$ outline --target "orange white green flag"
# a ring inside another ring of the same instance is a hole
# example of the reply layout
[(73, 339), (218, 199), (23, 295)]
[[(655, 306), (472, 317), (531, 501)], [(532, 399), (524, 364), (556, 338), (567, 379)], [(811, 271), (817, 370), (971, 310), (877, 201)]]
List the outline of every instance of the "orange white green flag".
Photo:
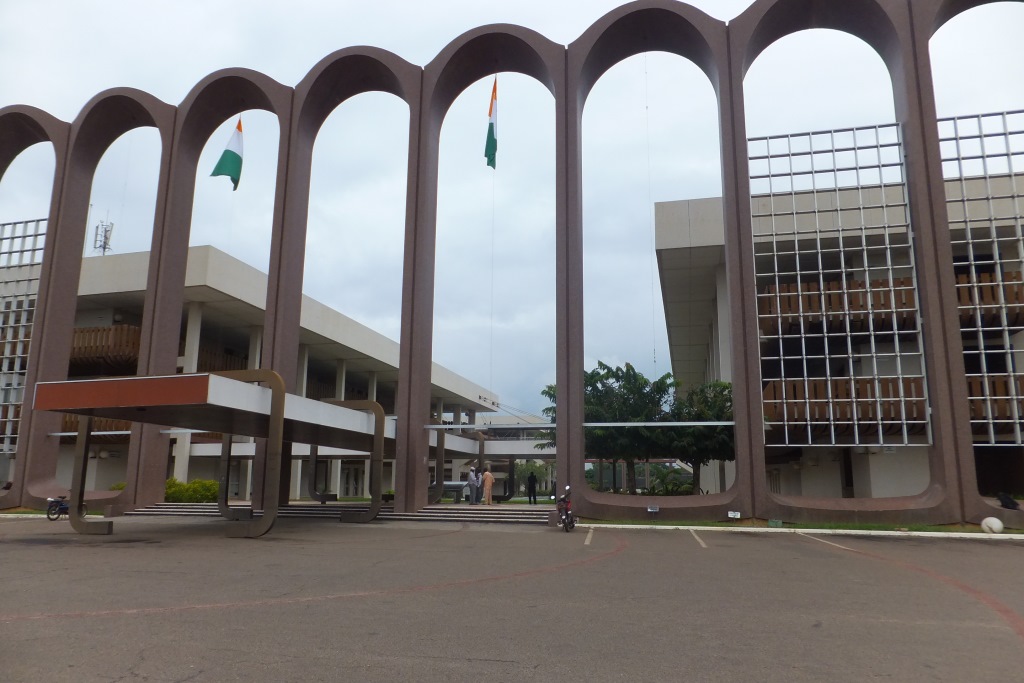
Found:
[(485, 148), (485, 156), (487, 160), (487, 165), (496, 169), (497, 135), (497, 81), (495, 76), (490, 102), (488, 128)]
[(237, 190), (241, 172), (243, 147), (241, 118), (239, 117), (237, 124), (225, 149), (210, 176), (227, 176), (233, 181), (233, 190)]

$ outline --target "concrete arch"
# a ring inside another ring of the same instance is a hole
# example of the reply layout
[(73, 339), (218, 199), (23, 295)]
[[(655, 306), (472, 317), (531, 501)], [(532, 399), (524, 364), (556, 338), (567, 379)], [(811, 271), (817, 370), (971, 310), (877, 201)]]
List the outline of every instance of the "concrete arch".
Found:
[[(923, 312), (922, 324), (934, 439), (929, 451), (930, 485), (920, 495), (881, 499), (829, 499), (777, 496), (766, 489), (764, 437), (755, 418), (762, 414), (760, 386), (746, 386), (735, 396), (755, 428), (749, 430), (745, 446), (750, 449), (755, 515), (796, 521), (848, 519), (853, 510), (863, 521), (930, 521), (936, 523), (956, 521), (962, 517), (962, 460), (970, 441), (953, 430), (954, 414), (967, 408), (962, 366), (958, 374), (951, 359), (961, 341), (945, 313), (956, 308), (948, 235), (942, 236), (935, 226), (947, 224), (938, 217), (945, 210), (931, 191), (938, 167), (931, 168), (931, 140), (938, 151), (929, 81), (922, 78), (921, 48), (914, 41), (910, 2), (899, 0), (855, 0), (834, 4), (820, 0), (758, 0), (729, 24), (732, 59), (731, 85), (737, 105), (732, 134), (738, 148), (732, 165), (739, 197), (749, 197), (743, 107), (743, 80), (750, 65), (766, 47), (783, 36), (808, 28), (828, 28), (848, 33), (868, 43), (883, 59), (891, 77), (897, 120), (902, 124), (912, 224), (915, 228), (916, 264), (930, 264), (919, 272), (918, 290)], [(732, 292), (733, 308), (744, 316), (732, 339), (747, 348), (747, 371), (738, 376), (754, 377), (759, 358), (757, 330), (748, 321), (756, 319), (753, 250), (749, 209), (739, 215), (740, 262), (730, 282), (738, 285)], [(949, 262), (948, 274), (940, 265)]]
[(295, 101), (293, 111), (294, 130), (304, 138), (309, 135), (315, 136), (331, 113), (346, 100), (359, 94), (378, 91), (392, 94), (403, 100), (411, 108), (418, 106), (422, 69), (383, 49), (362, 46), (338, 50), (319, 61), (295, 87)]
[[(688, 5), (660, 0), (639, 0), (607, 13), (567, 48), (569, 110), (567, 118), (568, 225), (566, 239), (560, 243), (559, 317), (558, 422), (560, 426), (556, 436), (558, 458), (567, 457), (565, 469), (559, 468), (559, 482), (567, 481), (575, 488), (574, 499), (581, 515), (602, 518), (650, 519), (649, 506), (657, 506), (666, 518), (724, 518), (727, 510), (750, 510), (747, 471), (739, 469), (736, 484), (727, 492), (708, 496), (674, 497), (624, 496), (594, 491), (584, 485), (583, 332), (582, 171), (582, 115), (588, 95), (601, 76), (621, 60), (648, 51), (665, 51), (693, 61), (709, 78), (718, 98), (723, 170), (731, 157), (728, 133), (732, 107), (729, 89), (723, 86), (722, 78), (728, 73), (728, 42), (725, 24)], [(726, 206), (731, 205), (729, 188), (725, 186)], [(726, 251), (734, 250), (727, 238)]]
[(271, 256), (271, 272), (268, 295), (268, 311), (275, 310), (274, 322), (275, 328), (265, 341), (265, 362), (275, 369), (295, 364), (298, 345), (298, 334), (313, 149), (318, 134), (329, 115), (346, 100), (359, 94), (377, 91), (394, 94), (410, 106), (410, 168), (415, 147), (420, 95), (421, 69), (385, 50), (369, 47), (355, 47), (336, 51), (316, 64), (296, 87), (291, 116), (287, 164), (283, 184), (289, 189), (281, 212), (288, 239), (278, 240), (276, 231)]
[[(128, 88), (117, 88), (97, 94), (83, 108), (70, 127), (66, 158), (62, 166), (64, 179), (56, 218), (50, 227), (55, 238), (45, 253), (40, 282), (39, 299), (44, 309), (42, 319), (33, 331), (32, 352), (38, 350), (32, 382), (65, 379), (68, 365), (89, 202), (95, 171), (104, 152), (120, 135), (140, 127), (154, 127), (160, 132), (163, 147), (162, 164), (167, 163), (174, 118), (173, 107), (144, 92)], [(58, 430), (59, 416), (32, 413), (24, 427), (27, 438), (25, 446), (31, 457), (26, 459), (26, 500), (41, 504), (45, 497), (58, 491), (55, 480), (57, 444), (45, 435)], [(123, 492), (111, 492), (105, 498), (131, 497), (133, 490)], [(129, 469), (134, 464), (130, 452)], [(132, 452), (138, 452), (134, 442)]]
[[(974, 8), (1006, 0), (915, 0), (912, 9), (913, 28), (918, 49), (917, 56), (922, 86), (922, 120), (937, 121), (929, 47), (929, 41), (942, 26), (959, 15)], [(1024, 511), (1013, 511), (996, 508), (979, 495), (972, 438), (967, 434), (966, 445), (958, 450), (957, 457), (960, 479), (960, 495), (964, 520), (976, 523), (989, 516), (996, 516), (1015, 526), (1024, 526)], [(956, 402), (954, 407), (956, 424), (970, 424), (968, 393), (964, 380), (963, 349), (958, 328), (949, 331), (951, 345), (950, 358), (954, 366), (952, 370), (955, 393), (952, 397)], [(944, 187), (938, 136), (935, 125), (923, 129), (925, 166), (930, 184), (935, 187)], [(933, 198), (930, 205), (935, 225), (949, 226), (945, 196), (939, 195)], [(938, 262), (939, 275), (952, 279), (952, 258)], [(947, 319), (953, 320), (957, 314), (955, 303), (949, 303)], [(944, 252), (950, 250), (948, 230), (941, 244)], [(944, 290), (951, 293), (955, 286), (952, 282), (943, 283)]]
[[(263, 367), (272, 367), (292, 382), (297, 366), (300, 316), (303, 284), (313, 149), (320, 130), (331, 113), (346, 100), (359, 94), (377, 91), (393, 94), (407, 103), (410, 109), (409, 152), (410, 175), (415, 167), (420, 100), (421, 69), (385, 50), (371, 47), (353, 47), (334, 52), (316, 64), (296, 87), (293, 100), (285, 176), (278, 175), (278, 185), (288, 187), (287, 196), (282, 197), (280, 232), (275, 218), (267, 301), (268, 321), (264, 341)], [(414, 222), (412, 209), (414, 181), (410, 176), (407, 191), (407, 234), (411, 232)]]
[[(261, 109), (276, 114), (280, 128), (263, 361), (295, 387), (298, 322), (311, 149), (323, 121), (345, 98), (371, 90), (391, 91), (411, 107), (403, 283), (398, 442), (398, 510), (414, 511), (426, 505), (428, 445), (421, 428), (429, 421), (439, 132), (452, 101), (471, 83), (496, 71), (517, 71), (540, 81), (554, 95), (556, 142), (556, 326), (558, 406), (558, 480), (576, 486), (579, 513), (594, 517), (646, 518), (647, 498), (609, 498), (583, 487), (583, 350), (581, 116), (592, 86), (612, 65), (633, 54), (662, 49), (691, 60), (705, 72), (719, 96), (726, 256), (735, 377), (758, 378), (759, 356), (743, 93), (746, 70), (768, 45), (788, 34), (808, 28), (840, 29), (865, 41), (882, 57), (890, 74), (897, 117), (903, 127), (911, 218), (913, 225), (934, 437), (930, 455), (932, 485), (919, 496), (877, 500), (789, 498), (770, 495), (765, 480), (760, 386), (753, 380), (733, 389), (738, 464), (736, 484), (726, 493), (692, 499), (655, 501), (672, 519), (723, 517), (727, 509), (762, 518), (883, 521), (976, 521), (991, 511), (976, 494), (971, 434), (955, 426), (969, 424), (967, 397), (946, 214), (928, 52), (928, 38), (949, 19), (988, 0), (757, 0), (728, 25), (675, 0), (640, 0), (608, 12), (566, 49), (529, 29), (508, 25), (480, 26), (453, 40), (423, 69), (372, 46), (343, 49), (321, 60), (294, 89), (249, 69), (223, 69), (201, 80), (177, 108), (136, 90), (118, 89), (99, 94), (70, 125), (32, 107), (0, 108), (0, 174), (25, 147), (48, 140), (55, 146), (56, 166), (39, 302), (46, 304), (35, 322), (27, 382), (64, 378), (70, 292), (74, 292), (81, 254), (83, 206), (97, 161), (116, 136), (141, 125), (160, 128), (163, 148), (139, 374), (174, 373), (198, 157), (216, 126), (240, 110)], [(36, 505), (48, 481), (45, 459), (28, 461), (31, 440), (46, 453), (49, 429), (27, 411), (14, 489), (1, 500)], [(146, 427), (134, 480), (136, 505), (162, 498), (167, 438)], [(38, 487), (28, 496), (25, 483)]]
[(69, 153), (69, 163), (85, 172), (93, 171), (108, 147), (123, 134), (140, 127), (155, 127), (165, 141), (170, 139), (174, 118), (174, 108), (146, 92), (129, 88), (116, 88), (98, 94), (85, 105), (72, 125), (72, 135)]
[(617, 63), (632, 56), (646, 52), (659, 51), (668, 52), (692, 61), (705, 73), (717, 94), (720, 90), (720, 78), (726, 71), (725, 55), (714, 49), (715, 43), (724, 36), (725, 24), (691, 6), (670, 0), (638, 0), (613, 10), (599, 19), (568, 47), (570, 69), (577, 79), (577, 85), (574, 92), (582, 103), (601, 76)]
[(900, 41), (907, 35), (898, 31), (897, 26), (905, 13), (901, 4), (887, 0), (849, 0), (839, 3), (817, 0), (757, 0), (730, 23), (730, 35), (734, 29), (742, 36), (741, 75), (745, 75), (750, 66), (767, 47), (779, 39), (796, 32), (816, 28), (833, 29), (854, 35), (870, 45), (885, 61), (891, 73), (900, 71), (900, 61), (905, 53)]
[[(474, 29), (453, 40), (423, 70), (422, 102), (415, 137), (417, 148), (415, 160), (410, 159), (409, 198), (403, 281), (401, 343), (397, 405), (398, 419), (397, 448), (399, 455), (396, 476), (396, 509), (413, 511), (422, 508), (427, 502), (428, 443), (422, 427), (429, 422), (430, 385), (432, 361), (433, 310), (438, 170), (440, 133), (447, 111), (459, 94), (472, 83), (490, 74), (505, 71), (521, 73), (540, 81), (555, 96), (556, 164), (560, 170), (564, 140), (565, 48), (528, 29), (511, 25), (492, 25)], [(556, 173), (556, 233), (564, 233), (564, 189), (562, 174)]]
[(950, 20), (962, 13), (979, 6), (1010, 1), (1020, 2), (1022, 0), (927, 0), (923, 2), (914, 2), (914, 18), (915, 24), (923, 28), (929, 37)]
[[(272, 233), (270, 277), (274, 277), (275, 246), (282, 240), (286, 184), (284, 180), (289, 148), (293, 89), (250, 69), (232, 68), (212, 73), (197, 83), (177, 108), (170, 162), (165, 181), (161, 183), (162, 202), (158, 202), (161, 213), (155, 226), (147, 306), (152, 296), (152, 322), (146, 331), (152, 336), (144, 357), (140, 355), (139, 373), (148, 374), (173, 374), (176, 368), (177, 350), (198, 159), (214, 129), (233, 115), (251, 109), (267, 110), (277, 116), (280, 129)], [(153, 454), (139, 466), (146, 471), (155, 472), (166, 466), (166, 458), (155, 454), (166, 453), (166, 437), (146, 426), (142, 445), (145, 454)], [(273, 348), (274, 310), (268, 306), (265, 321), (266, 331), (262, 367), (271, 367), (268, 359)], [(143, 479), (152, 486), (139, 493), (137, 500), (159, 500), (162, 494), (159, 476), (140, 475), (140, 483)], [(275, 368), (284, 378), (290, 389), (294, 385), (296, 361), (293, 357), (289, 365)], [(256, 491), (262, 488), (261, 471), (257, 470)], [(273, 301), (271, 288), (268, 292), (268, 305)]]
[[(73, 319), (75, 299), (92, 185), (96, 169), (103, 155), (112, 143), (122, 135), (139, 127), (153, 127), (159, 132), (161, 143), (160, 178), (158, 182), (161, 189), (169, 165), (174, 130), (175, 108), (145, 92), (129, 88), (116, 88), (99, 94), (85, 105), (73, 124), (66, 167), (67, 183), (62, 200), (61, 219), (57, 227), (61, 234), (61, 251), (54, 254), (61, 264), (59, 271), (63, 286), (60, 290), (61, 302), (57, 305), (52, 295), (45, 299), (50, 309), (55, 306)], [(63, 347), (71, 342), (48, 339), (47, 345), (51, 353), (53, 344)], [(156, 225), (162, 211), (159, 191), (154, 219)], [(147, 326), (143, 325), (143, 347), (145, 349)], [(63, 359), (58, 367), (66, 367), (67, 361)], [(152, 245), (157, 244), (155, 228)], [(145, 362), (140, 357), (140, 372)]]
[(174, 154), (184, 160), (193, 154), (197, 160), (210, 135), (228, 118), (242, 111), (253, 109), (268, 111), (282, 120), (282, 138), (286, 129), (283, 122), (290, 116), (292, 89), (259, 72), (241, 68), (222, 69), (209, 75), (196, 84), (178, 107)]
[(564, 56), (564, 48), (532, 30), (512, 25), (491, 25), (477, 28), (463, 34), (448, 44), (424, 69), (425, 114), (429, 117), (429, 125), (439, 128), (448, 109), (461, 92), (472, 83), (488, 75), (503, 71), (517, 72), (533, 78), (541, 83), (557, 98), (557, 87), (560, 81), (558, 68)]
[(0, 177), (1, 179), (12, 162), (27, 148), (42, 142), (50, 142), (53, 146), (56, 159), (56, 168), (61, 168), (70, 129), (70, 125), (37, 108), (24, 105), (15, 105), (0, 109)]
[(178, 333), (198, 159), (210, 135), (225, 120), (235, 114), (250, 109), (266, 110), (278, 116), (280, 123), (280, 135), (274, 224), (279, 225), (284, 192), (283, 171), (287, 158), (292, 90), (260, 73), (246, 69), (227, 69), (210, 74), (196, 85), (177, 109), (170, 163), (166, 184), (162, 188), (164, 198), (163, 215), (159, 217), (154, 232), (155, 273), (150, 274), (150, 292), (155, 294), (154, 307), (153, 338), (145, 368), (139, 371), (151, 374), (165, 374), (175, 372)]
[[(71, 126), (40, 109), (24, 105), (16, 105), (0, 109), (0, 180), (19, 153), (36, 144), (48, 142), (52, 145), (55, 159), (48, 223), (48, 231), (40, 284), (54, 275), (51, 256), (57, 242), (54, 227), (59, 221), (60, 201)], [(30, 479), (27, 475), (30, 450), (28, 444), (31, 427), (32, 411), (23, 405), (17, 456), (12, 489), (0, 493), (0, 509), (24, 505), (26, 485)], [(30, 344), (29, 359), (26, 374), (26, 387), (33, 386), (38, 379), (43, 348), (41, 344)], [(46, 311), (42, 309), (33, 322), (32, 336), (33, 340), (43, 334)]]

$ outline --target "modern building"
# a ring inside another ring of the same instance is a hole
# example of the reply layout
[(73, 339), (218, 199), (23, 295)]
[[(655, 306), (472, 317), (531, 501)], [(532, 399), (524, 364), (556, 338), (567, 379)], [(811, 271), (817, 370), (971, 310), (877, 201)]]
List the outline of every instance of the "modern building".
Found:
[[(929, 446), (933, 427), (927, 396), (928, 371), (924, 350), (929, 341), (922, 328), (918, 289), (927, 285), (914, 250), (899, 125), (869, 127), (749, 139), (752, 225), (759, 343), (750, 374), (740, 377), (733, 372), (721, 198), (660, 203), (656, 208), (656, 239), (674, 375), (688, 385), (716, 379), (761, 386), (767, 489), (778, 495), (829, 498), (889, 498), (922, 494), (930, 484)], [(957, 321), (967, 376), (969, 418), (953, 428), (972, 434), (979, 494), (991, 497), (1002, 491), (1024, 494), (1024, 280), (1024, 110), (945, 119), (938, 122), (958, 303)], [(735, 465), (728, 462), (728, 473), (719, 490), (729, 486)]]
[[(656, 499), (577, 488), (576, 509), (584, 517), (619, 519), (690, 519), (765, 518), (792, 520), (960, 523), (998, 514), (1010, 526), (1024, 526), (1024, 513), (1003, 510), (978, 493), (1019, 476), (1020, 442), (1015, 303), (1020, 267), (1020, 114), (941, 122), (938, 128), (928, 41), (946, 22), (988, 0), (756, 0), (727, 23), (676, 0), (637, 0), (609, 11), (566, 46), (519, 26), (481, 26), (456, 37), (422, 68), (373, 46), (345, 48), (323, 58), (294, 86), (246, 69), (226, 69), (207, 75), (176, 105), (129, 87), (99, 92), (70, 123), (26, 104), (0, 108), (0, 170), (31, 144), (50, 144), (56, 157), (48, 219), (53, 228), (43, 261), (24, 386), (67, 379), (92, 179), (105, 150), (124, 133), (147, 126), (160, 134), (161, 155), (136, 373), (147, 376), (172, 374), (179, 359), (188, 248), (199, 156), (213, 131), (240, 112), (258, 108), (276, 117), (280, 130), (260, 360), (294, 392), (304, 384), (302, 288), (314, 144), (326, 119), (342, 102), (365, 91), (391, 92), (410, 109), (395, 440), (396, 508), (409, 513), (427, 506), (435, 428), (433, 333), (440, 133), (451, 105), (467, 86), (496, 72), (518, 72), (541, 83), (553, 97), (555, 221), (556, 463), (559, 483), (582, 484), (585, 473), (582, 116), (597, 80), (625, 58), (661, 50), (689, 60), (705, 74), (716, 95), (722, 171), (721, 240), (701, 243), (699, 233), (663, 239), (663, 283), (676, 375), (698, 382), (710, 367), (732, 379), (737, 461), (730, 487), (717, 494)], [(862, 129), (747, 140), (744, 81), (752, 64), (777, 40), (806, 29), (841, 30), (872, 46), (889, 72), (896, 124)], [(20, 416), (18, 458), (12, 489), (0, 500), (35, 501), (53, 486), (55, 415), (25, 409)], [(162, 495), (167, 435), (148, 425), (133, 428), (125, 501), (148, 502)], [(677, 212), (697, 219), (707, 205)], [(722, 485), (730, 482), (727, 468), (718, 468)], [(709, 277), (717, 253), (723, 266)]]
[[(177, 372), (203, 372), (258, 368), (267, 282), (266, 274), (211, 246), (189, 248)], [(85, 257), (82, 266), (68, 371), (68, 379), (135, 375), (140, 352), (142, 306), (145, 298), (149, 253), (140, 252)], [(309, 398), (366, 399), (378, 401), (388, 415), (394, 415), (399, 345), (320, 302), (305, 296), (302, 302), (298, 394)], [(2, 365), (0, 480), (9, 481), (14, 468), (32, 324), (35, 314), (41, 252), (47, 221), (0, 224), (0, 294), (3, 310), (0, 332), (4, 339)], [(317, 490), (344, 496), (368, 496), (368, 453), (321, 448), (319, 472), (308, 471), (308, 445), (294, 445), (290, 498), (308, 498), (310, 476), (316, 477)], [(431, 393), (435, 416), (447, 423), (472, 424), (499, 405), (498, 396), (435, 363)], [(94, 427), (86, 489), (102, 492), (126, 480), (131, 424), (121, 421), (97, 419)], [(181, 480), (216, 479), (221, 435), (168, 429), (167, 476)], [(252, 486), (252, 462), (256, 445), (251, 438), (242, 438), (234, 446), (228, 493), (248, 500)], [(447, 459), (443, 480), (458, 480), (479, 454), (478, 443), (453, 433), (446, 441)], [(51, 433), (60, 443), (55, 482), (66, 489), (72, 480), (72, 445), (77, 434), (77, 417), (64, 414), (59, 431)], [(520, 453), (536, 458), (532, 440), (504, 447), (494, 461), (499, 479), (504, 478), (508, 457)], [(384, 489), (395, 488), (393, 450), (384, 467)]]

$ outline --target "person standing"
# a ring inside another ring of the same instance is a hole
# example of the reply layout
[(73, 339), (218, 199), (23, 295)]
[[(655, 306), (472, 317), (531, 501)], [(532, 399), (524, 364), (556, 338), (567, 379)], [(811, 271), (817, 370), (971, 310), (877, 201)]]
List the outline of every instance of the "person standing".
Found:
[(478, 500), (479, 481), (476, 472), (475, 467), (471, 467), (469, 473), (467, 482), (469, 487), (469, 503), (473, 505), (477, 504)]
[(488, 505), (492, 505), (492, 490), (494, 482), (494, 477), (491, 472), (489, 467), (487, 467), (482, 476), (483, 493), (484, 499), (484, 504)]
[(535, 473), (531, 472), (527, 481), (527, 489), (529, 501), (530, 504), (537, 504), (537, 488), (538, 480)]

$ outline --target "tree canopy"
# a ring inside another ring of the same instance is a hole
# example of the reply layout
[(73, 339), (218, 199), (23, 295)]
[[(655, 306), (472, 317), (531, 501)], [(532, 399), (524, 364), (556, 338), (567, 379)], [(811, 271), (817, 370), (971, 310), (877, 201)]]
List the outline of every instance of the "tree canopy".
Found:
[[(713, 382), (696, 387), (682, 397), (677, 396), (678, 383), (669, 372), (652, 381), (627, 362), (624, 367), (612, 367), (599, 361), (597, 367), (584, 375), (584, 420), (588, 423), (628, 423), (732, 421), (732, 393), (730, 383)], [(636, 492), (635, 464), (655, 458), (676, 458), (694, 468), (695, 486), (699, 488), (699, 467), (713, 460), (734, 460), (733, 427), (662, 427), (646, 426), (596, 426), (585, 429), (585, 452), (587, 457), (614, 462), (623, 461), (626, 465), (626, 489), (631, 492)], [(548, 385), (541, 393), (554, 404), (556, 400), (556, 386)], [(543, 410), (546, 417), (555, 422), (555, 406), (551, 405)], [(550, 442), (537, 448), (554, 445)]]
[[(666, 427), (660, 434), (665, 452), (689, 465), (693, 472), (694, 491), (700, 491), (700, 468), (714, 460), (730, 461), (735, 459), (735, 429), (731, 426)], [(675, 401), (669, 413), (669, 420), (675, 422), (725, 422), (733, 420), (732, 384), (725, 382), (710, 382), (693, 388), (682, 398)]]

